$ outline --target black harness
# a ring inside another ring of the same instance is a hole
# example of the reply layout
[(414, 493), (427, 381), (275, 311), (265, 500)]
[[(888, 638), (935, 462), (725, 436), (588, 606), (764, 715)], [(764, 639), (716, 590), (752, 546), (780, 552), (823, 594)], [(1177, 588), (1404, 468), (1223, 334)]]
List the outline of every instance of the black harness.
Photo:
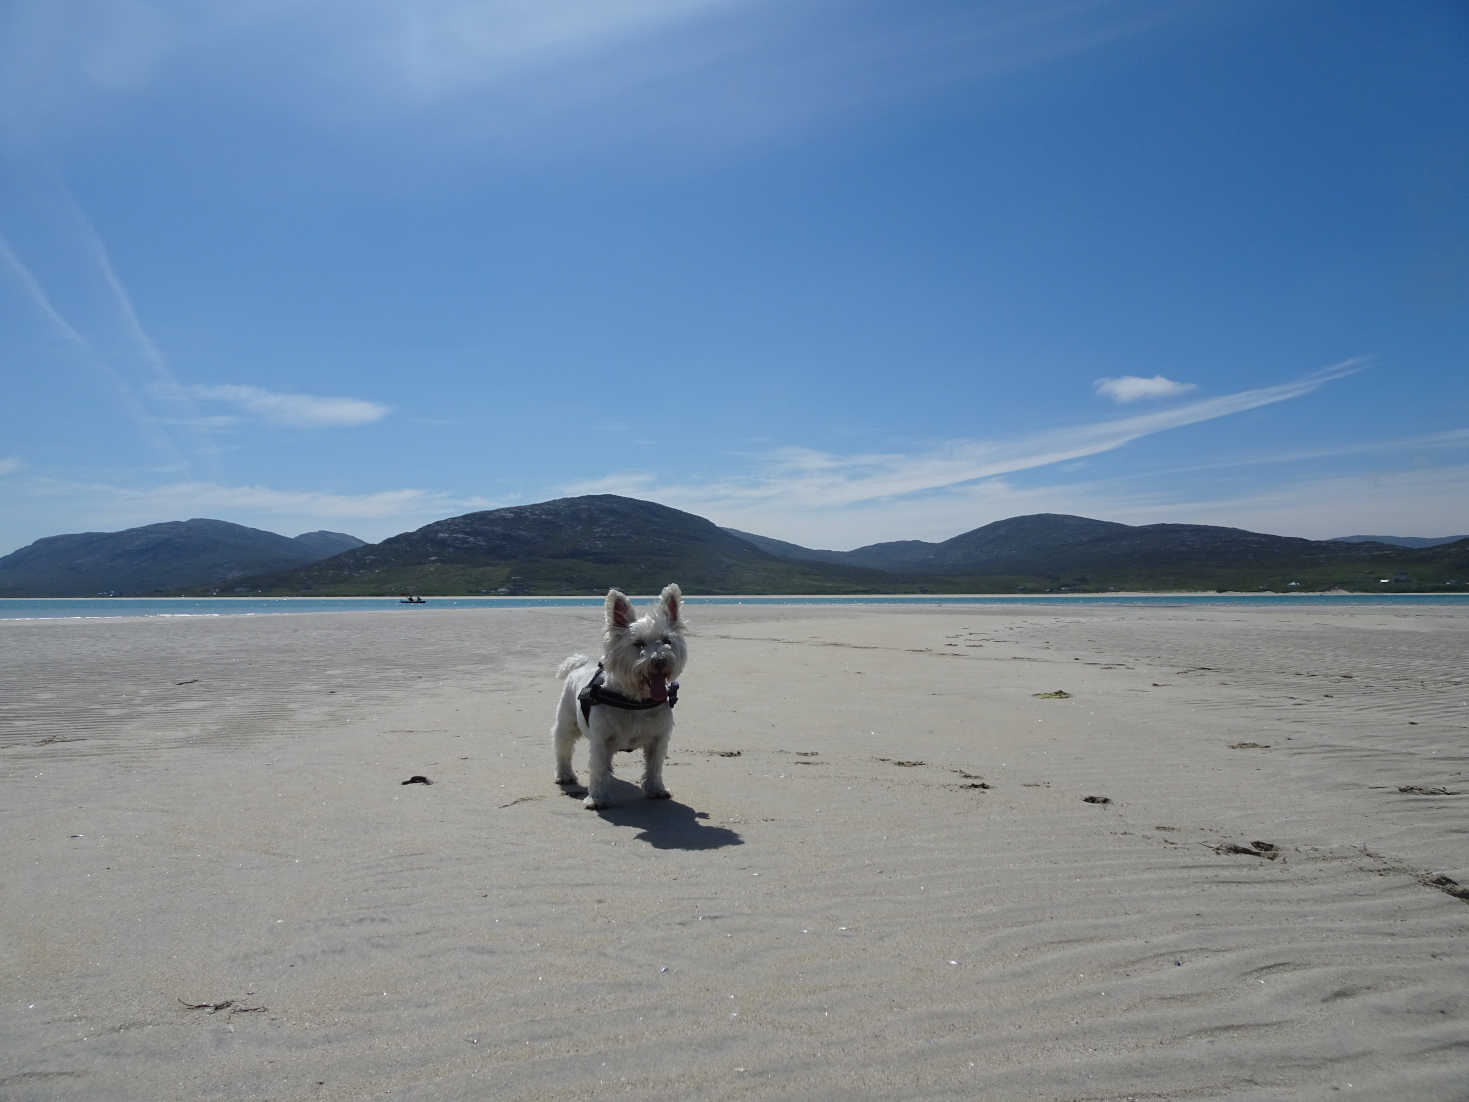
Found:
[(605, 672), (603, 666), (599, 661), (597, 671), (590, 682), (580, 692), (577, 698), (585, 721), (589, 723), (591, 708), (598, 703), (625, 710), (648, 710), (665, 704), (671, 709), (676, 705), (678, 694), (678, 681), (670, 682), (667, 687), (668, 693), (666, 700), (660, 701), (634, 699), (603, 686)]

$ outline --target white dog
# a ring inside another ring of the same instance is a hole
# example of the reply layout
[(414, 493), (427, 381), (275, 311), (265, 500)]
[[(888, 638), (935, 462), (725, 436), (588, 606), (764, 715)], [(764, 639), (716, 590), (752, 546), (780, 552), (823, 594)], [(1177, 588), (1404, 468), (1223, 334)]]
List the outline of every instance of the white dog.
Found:
[(589, 782), (584, 807), (595, 810), (609, 806), (613, 753), (641, 748), (646, 762), (641, 789), (649, 799), (664, 799), (670, 796), (662, 781), (662, 768), (673, 726), (672, 710), (677, 700), (677, 679), (687, 661), (682, 593), (676, 583), (664, 587), (656, 607), (638, 619), (627, 597), (617, 589), (610, 589), (605, 600), (605, 627), (602, 658), (598, 663), (578, 653), (563, 661), (557, 675), (565, 679), (552, 732), (555, 747), (557, 784), (567, 788), (579, 785), (572, 767), (572, 752), (579, 736), (589, 740)]

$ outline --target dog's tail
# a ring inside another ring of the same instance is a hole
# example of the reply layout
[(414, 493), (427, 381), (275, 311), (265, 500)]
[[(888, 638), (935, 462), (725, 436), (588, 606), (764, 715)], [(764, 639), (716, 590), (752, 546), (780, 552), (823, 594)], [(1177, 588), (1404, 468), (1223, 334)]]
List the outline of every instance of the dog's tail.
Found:
[(574, 670), (591, 663), (591, 659), (584, 655), (578, 653), (570, 656), (562, 662), (557, 671), (557, 677), (563, 679)]

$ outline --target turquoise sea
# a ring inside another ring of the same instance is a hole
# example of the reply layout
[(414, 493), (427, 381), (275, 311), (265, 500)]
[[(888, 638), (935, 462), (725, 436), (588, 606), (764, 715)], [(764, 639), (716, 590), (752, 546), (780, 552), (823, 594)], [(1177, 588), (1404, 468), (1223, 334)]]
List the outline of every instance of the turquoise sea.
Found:
[[(601, 607), (603, 597), (430, 597), (421, 605), (406, 605), (397, 598), (0, 598), (0, 620), (190, 617), (207, 617), (335, 612), (391, 611), (419, 617), (444, 609), (519, 609), (541, 607)], [(1289, 607), (1432, 606), (1469, 608), (1469, 594), (1267, 594), (1257, 595), (1183, 594), (1175, 595), (1096, 595), (974, 596), (928, 595), (819, 597), (807, 596), (759, 596), (689, 597), (689, 605), (729, 605), (968, 606), (1001, 605), (1183, 607), (1198, 606)]]

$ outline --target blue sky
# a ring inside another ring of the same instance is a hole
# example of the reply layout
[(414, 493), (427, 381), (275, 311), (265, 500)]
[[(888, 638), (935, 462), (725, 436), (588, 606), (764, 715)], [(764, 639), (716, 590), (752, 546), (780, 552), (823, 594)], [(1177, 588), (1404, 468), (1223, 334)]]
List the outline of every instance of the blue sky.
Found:
[(894, 538), (942, 539), (1000, 518), (1048, 510), (1132, 523), (1202, 522), (1319, 538), (1362, 532), (1439, 536), (1469, 528), (1469, 11), (1459, 2), (1048, 0), (951, 3), (885, 0), (317, 0), (76, 0), (12, 0), (0, 9), (0, 363), (7, 385), (0, 448), (0, 554), (46, 535), (208, 515), (290, 534), (325, 527), (376, 540), (450, 515), (586, 492), (624, 492), (807, 546), (846, 548)]

